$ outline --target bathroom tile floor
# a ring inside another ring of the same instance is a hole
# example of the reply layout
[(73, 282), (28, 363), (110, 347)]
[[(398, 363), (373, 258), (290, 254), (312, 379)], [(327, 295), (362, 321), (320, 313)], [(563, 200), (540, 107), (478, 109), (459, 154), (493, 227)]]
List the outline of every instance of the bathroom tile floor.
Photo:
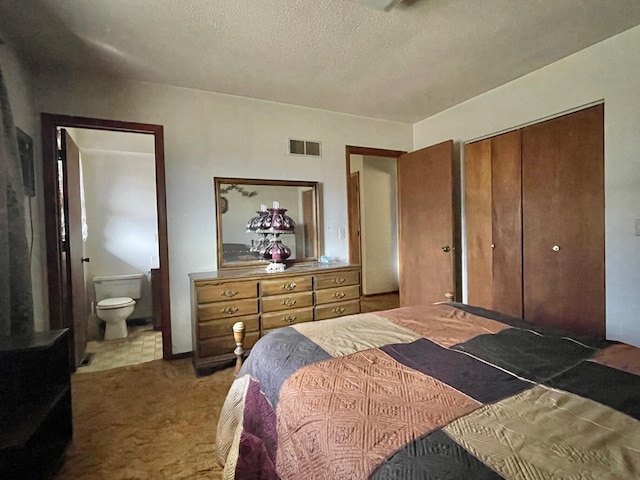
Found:
[(75, 373), (86, 373), (104, 370), (162, 359), (162, 333), (154, 330), (152, 325), (132, 326), (128, 327), (129, 334), (127, 338), (105, 341), (88, 341), (86, 353), (92, 358), (88, 365), (78, 367)]

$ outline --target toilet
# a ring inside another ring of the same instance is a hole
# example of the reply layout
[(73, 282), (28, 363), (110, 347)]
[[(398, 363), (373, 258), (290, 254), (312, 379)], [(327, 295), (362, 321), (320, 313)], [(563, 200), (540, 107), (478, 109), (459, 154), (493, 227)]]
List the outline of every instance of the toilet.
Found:
[(126, 338), (128, 334), (126, 320), (133, 312), (136, 304), (135, 300), (141, 298), (141, 292), (143, 273), (131, 274), (97, 276), (93, 278), (96, 297), (96, 316), (106, 323), (104, 339), (108, 340)]

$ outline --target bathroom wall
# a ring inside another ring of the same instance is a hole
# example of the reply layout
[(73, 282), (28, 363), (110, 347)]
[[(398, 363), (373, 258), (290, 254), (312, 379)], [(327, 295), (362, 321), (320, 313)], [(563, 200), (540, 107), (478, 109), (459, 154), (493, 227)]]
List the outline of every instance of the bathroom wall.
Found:
[(88, 234), (85, 244), (85, 253), (90, 259), (86, 271), (88, 288), (87, 296), (90, 301), (96, 299), (91, 280), (94, 276), (133, 273), (145, 273), (142, 298), (137, 303), (135, 311), (130, 318), (148, 318), (152, 316), (151, 303), (150, 268), (158, 268), (157, 222), (155, 179), (155, 159), (153, 154), (128, 152), (82, 149), (82, 161)]

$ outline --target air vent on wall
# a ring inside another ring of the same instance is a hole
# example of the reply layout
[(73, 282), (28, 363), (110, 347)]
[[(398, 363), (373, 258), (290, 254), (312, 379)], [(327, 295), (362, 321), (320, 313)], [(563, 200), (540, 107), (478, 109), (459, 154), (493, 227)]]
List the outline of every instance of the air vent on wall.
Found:
[(321, 146), (320, 142), (304, 140), (293, 139), (289, 139), (289, 154), (295, 155), (314, 156), (321, 156)]

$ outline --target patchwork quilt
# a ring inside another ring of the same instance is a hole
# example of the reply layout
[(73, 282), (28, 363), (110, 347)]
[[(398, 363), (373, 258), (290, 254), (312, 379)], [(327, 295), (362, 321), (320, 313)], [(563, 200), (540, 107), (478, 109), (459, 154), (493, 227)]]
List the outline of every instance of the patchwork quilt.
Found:
[(232, 386), (221, 412), (217, 435), (219, 461), (224, 464), (224, 479), (467, 479), (471, 480), (498, 479), (640, 479), (640, 349), (625, 344), (573, 337), (494, 312), (456, 303), (394, 309), (290, 326), (270, 332), (256, 343)]

